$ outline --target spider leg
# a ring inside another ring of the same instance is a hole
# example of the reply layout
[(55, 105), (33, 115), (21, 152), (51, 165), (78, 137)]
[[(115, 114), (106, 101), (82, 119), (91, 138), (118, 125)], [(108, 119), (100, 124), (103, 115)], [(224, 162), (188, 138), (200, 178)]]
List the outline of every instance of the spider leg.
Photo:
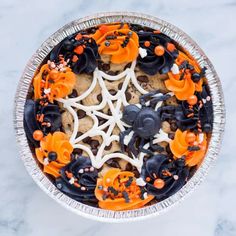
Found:
[(149, 149), (144, 149), (143, 147), (145, 144), (145, 138), (144, 140), (142, 137), (141, 142), (139, 146), (139, 152), (142, 152), (147, 154), (151, 156), (153, 155), (153, 152)]
[(155, 97), (150, 100), (150, 104), (152, 108), (153, 107), (159, 102), (164, 101), (171, 97), (171, 95), (169, 94), (166, 94), (162, 95)]
[(129, 143), (128, 144), (128, 149), (130, 152), (131, 153), (135, 156), (139, 155), (138, 154), (138, 151), (135, 146), (135, 144), (137, 140), (138, 135), (134, 133)]
[(150, 141), (150, 147), (155, 151), (159, 152), (163, 152), (164, 150), (164, 148), (158, 144), (153, 144), (153, 142), (154, 138), (151, 138)]
[(129, 134), (132, 130), (133, 129), (129, 128), (128, 129), (124, 131), (119, 134), (119, 138), (121, 150), (124, 152), (125, 149), (124, 144), (125, 146), (124, 142), (125, 136)]
[[(158, 116), (162, 119), (160, 120), (163, 121), (167, 119), (173, 119), (175, 118), (175, 114), (174, 114), (176, 110), (176, 107), (174, 106), (168, 105), (170, 106), (166, 106), (160, 107), (157, 109)], [(166, 113), (169, 112), (171, 113)]]
[(139, 99), (140, 100), (140, 104), (143, 106), (145, 106), (146, 100), (153, 97), (155, 94), (160, 93), (160, 91), (158, 90), (154, 91), (152, 91), (146, 94), (141, 95)]

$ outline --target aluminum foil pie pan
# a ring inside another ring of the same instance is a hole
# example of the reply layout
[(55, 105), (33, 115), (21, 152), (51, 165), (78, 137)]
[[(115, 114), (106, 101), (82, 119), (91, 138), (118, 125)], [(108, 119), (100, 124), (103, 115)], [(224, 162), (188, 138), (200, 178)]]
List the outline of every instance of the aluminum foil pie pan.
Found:
[[(213, 66), (207, 57), (197, 44), (184, 32), (171, 24), (155, 17), (138, 13), (126, 12), (112, 12), (108, 13), (102, 13), (79, 19), (72, 22), (64, 26), (56, 32), (43, 43), (29, 61), (19, 82), (15, 98), (14, 121), (16, 136), (20, 149), (20, 156), (27, 170), (37, 184), (53, 199), (63, 206), (79, 215), (100, 221), (113, 222), (121, 222), (138, 220), (159, 215), (168, 210), (173, 206), (179, 203), (195, 189), (204, 179), (209, 169), (217, 158), (221, 144), (225, 121), (225, 108), (221, 84), (218, 76)], [(204, 65), (207, 69), (206, 76), (210, 90), (213, 103), (213, 107), (214, 117), (212, 135), (206, 155), (203, 162), (194, 175), (177, 193), (158, 203), (135, 210), (121, 211), (115, 211), (105, 210), (89, 206), (76, 201), (59, 191), (40, 168), (32, 154), (25, 133), (23, 123), (24, 106), (30, 85), (35, 72), (51, 50), (66, 37), (80, 30), (106, 23), (112, 23), (114, 22), (126, 22), (148, 27), (161, 31), (173, 39), (193, 56), (200, 66)]]

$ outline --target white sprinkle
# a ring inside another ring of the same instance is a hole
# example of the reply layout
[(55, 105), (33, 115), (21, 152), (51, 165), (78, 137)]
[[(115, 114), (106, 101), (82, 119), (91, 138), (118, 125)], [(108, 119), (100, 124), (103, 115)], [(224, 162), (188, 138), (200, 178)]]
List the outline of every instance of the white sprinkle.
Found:
[(141, 57), (142, 58), (146, 57), (147, 55), (147, 50), (143, 48), (139, 47), (139, 54)]
[(56, 68), (56, 66), (54, 62), (51, 62), (50, 66), (52, 69)]
[(73, 176), (72, 178), (70, 178), (69, 182), (70, 184), (74, 184), (75, 180)]
[(200, 133), (199, 136), (199, 143), (201, 144), (203, 142), (204, 138), (204, 134), (202, 133)]
[(136, 184), (139, 186), (145, 186), (146, 184), (146, 183), (141, 177), (136, 179)]
[(209, 97), (208, 95), (206, 98), (207, 101), (210, 101), (211, 99), (210, 95)]
[(86, 168), (84, 169), (86, 173), (87, 172), (89, 171), (89, 168)]
[(144, 199), (147, 199), (148, 197), (147, 193), (146, 191), (143, 195)]
[(51, 92), (51, 88), (47, 88), (49, 89), (44, 89), (44, 93), (47, 94), (49, 94)]
[(49, 159), (48, 158), (44, 158), (43, 163), (44, 165), (48, 165), (49, 163)]
[(173, 64), (172, 69), (171, 67), (171, 72), (174, 74), (179, 74), (179, 68), (177, 64)]
[(203, 98), (202, 101), (204, 104), (206, 103), (206, 99)]
[(93, 172), (94, 171), (94, 167), (90, 167), (90, 171)]
[(175, 175), (173, 176), (174, 180), (178, 180), (179, 178), (179, 176), (177, 175)]
[(78, 172), (82, 174), (83, 172), (84, 174), (84, 170), (82, 169), (81, 168)]
[(81, 188), (82, 191), (85, 191), (86, 189), (83, 185)]

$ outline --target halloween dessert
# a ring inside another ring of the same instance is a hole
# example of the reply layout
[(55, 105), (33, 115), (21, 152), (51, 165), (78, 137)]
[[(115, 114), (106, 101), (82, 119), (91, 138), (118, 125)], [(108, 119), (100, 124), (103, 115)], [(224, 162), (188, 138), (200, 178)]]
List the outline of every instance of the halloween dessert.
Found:
[(60, 191), (79, 202), (104, 209), (118, 211), (136, 209), (164, 200), (179, 191), (193, 175), (203, 160), (206, 153), (212, 129), (213, 113), (211, 97), (205, 76), (206, 68), (201, 68), (193, 57), (169, 37), (160, 31), (137, 25), (124, 23), (102, 25), (77, 32), (67, 37), (54, 47), (34, 76), (24, 111), (24, 126), (27, 137), (36, 159), (44, 172)]

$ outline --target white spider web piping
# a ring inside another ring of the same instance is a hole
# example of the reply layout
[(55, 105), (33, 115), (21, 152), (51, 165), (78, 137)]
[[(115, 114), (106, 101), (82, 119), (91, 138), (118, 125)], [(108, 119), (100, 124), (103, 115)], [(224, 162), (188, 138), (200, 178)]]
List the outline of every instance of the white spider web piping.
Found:
[[(130, 68), (126, 68), (124, 71), (117, 75), (113, 76), (107, 74), (97, 68), (94, 70), (91, 86), (82, 94), (75, 98), (58, 99), (72, 116), (74, 121), (74, 125), (72, 134), (70, 138), (70, 142), (74, 148), (79, 148), (87, 153), (91, 160), (93, 167), (97, 168), (101, 168), (104, 163), (110, 159), (115, 158), (120, 158), (126, 160), (134, 166), (140, 171), (142, 167), (145, 153), (140, 152), (138, 156), (132, 158), (123, 153), (111, 153), (104, 155), (103, 154), (105, 147), (110, 145), (114, 141), (119, 142), (119, 136), (112, 134), (114, 128), (117, 126), (121, 132), (125, 130), (125, 127), (129, 127), (128, 125), (121, 121), (122, 114), (121, 109), (122, 105), (125, 106), (129, 105), (126, 99), (125, 92), (130, 82), (134, 85), (137, 90), (143, 95), (149, 92), (145, 90), (138, 83), (134, 70), (136, 65), (136, 61), (133, 61)], [(83, 110), (93, 121), (93, 127), (80, 136), (76, 137), (78, 132), (79, 120), (76, 112), (74, 108)], [(89, 95), (94, 89), (98, 82), (101, 88), (102, 100), (100, 104), (88, 106), (81, 104), (81, 101)], [(98, 136), (98, 135), (102, 137), (102, 141), (96, 155), (93, 154), (90, 148), (80, 143), (84, 138)], [(106, 86), (104, 80), (113, 81), (119, 80), (124, 78), (123, 84), (120, 90), (115, 95), (111, 95)], [(157, 135), (156, 133), (154, 143), (165, 141), (169, 142), (170, 140), (167, 134), (162, 130)], [(103, 109), (107, 104), (111, 112), (111, 116), (98, 111)], [(104, 124), (100, 125), (97, 116), (107, 120)], [(132, 136), (132, 131), (131, 135), (127, 136), (125, 141), (128, 142)], [(147, 143), (144, 147), (144, 149), (149, 149), (149, 144)], [(161, 106), (162, 102), (159, 102), (155, 108)], [(107, 128), (106, 133), (103, 129)], [(115, 101), (117, 105), (113, 105)]]

